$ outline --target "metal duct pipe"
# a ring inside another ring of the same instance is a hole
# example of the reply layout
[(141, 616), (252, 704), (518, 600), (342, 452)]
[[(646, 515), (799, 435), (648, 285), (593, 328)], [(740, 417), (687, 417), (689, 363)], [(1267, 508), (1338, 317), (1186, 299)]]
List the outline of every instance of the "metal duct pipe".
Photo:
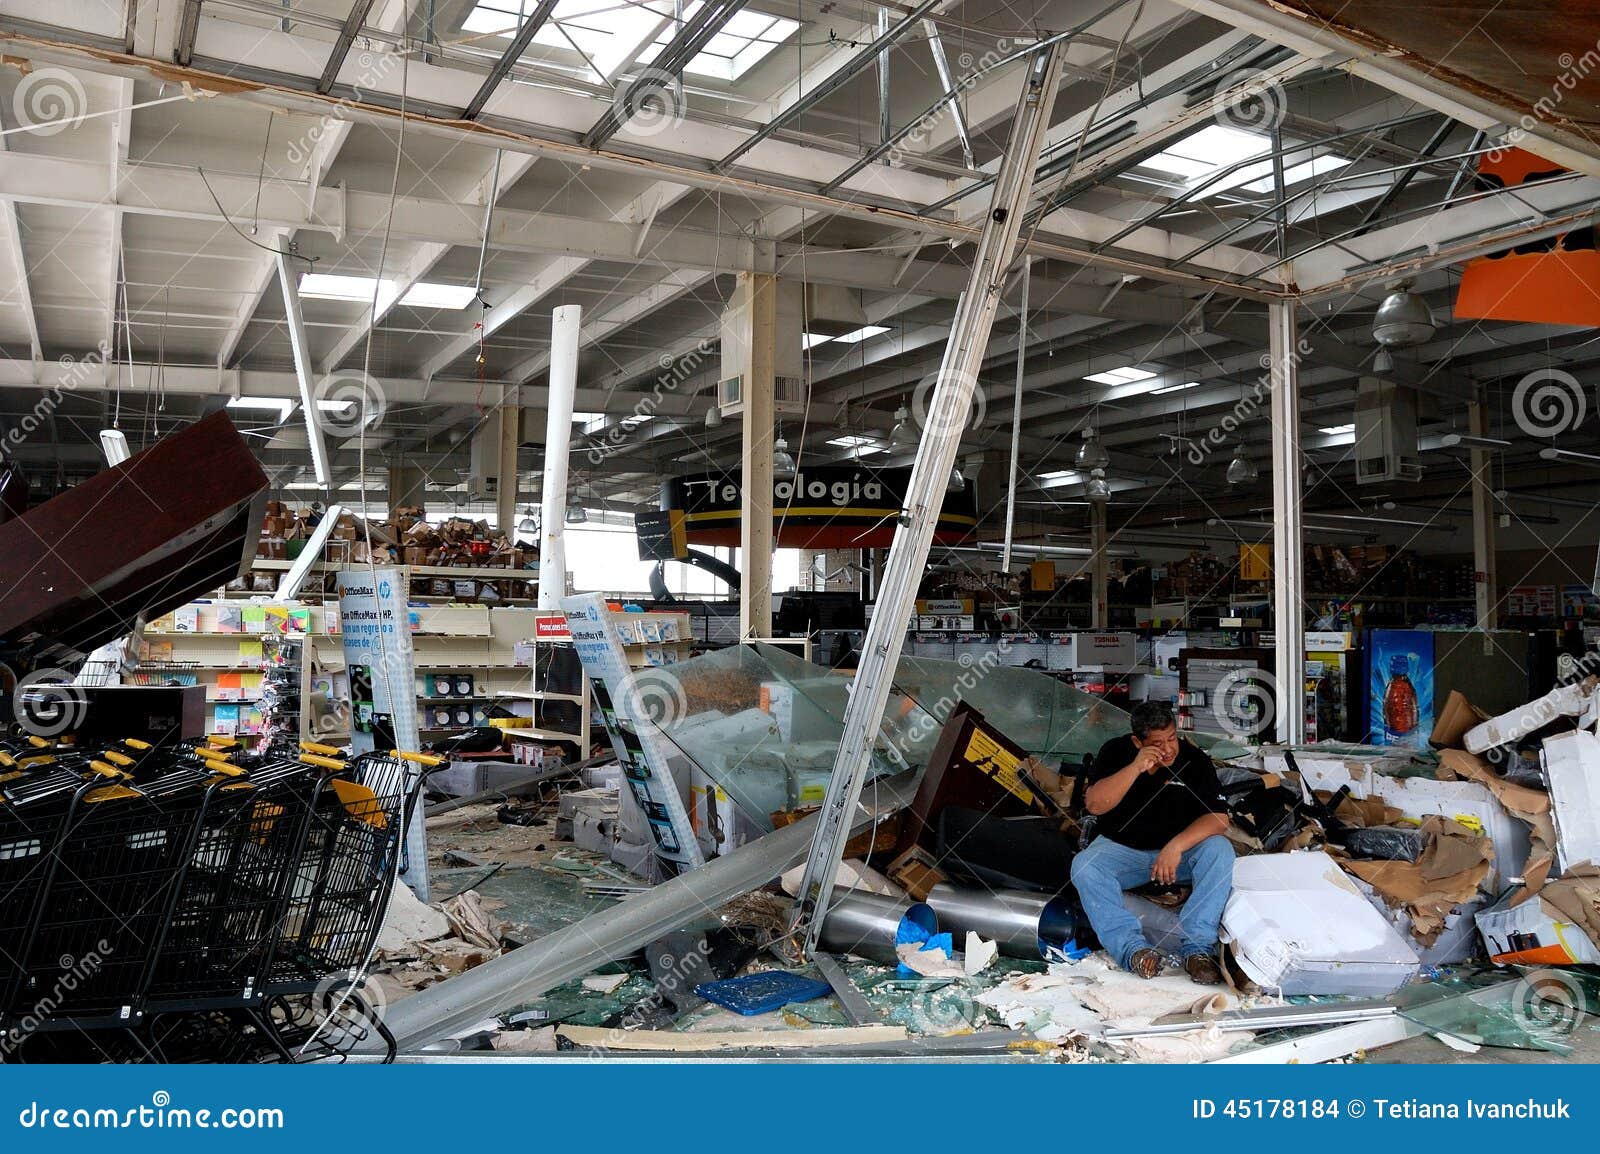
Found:
[(944, 928), (959, 936), (970, 930), (997, 943), (1001, 954), (1009, 957), (1030, 959), (1047, 958), (1051, 947), (1059, 948), (1075, 938), (1076, 926), (1067, 899), (1013, 890), (988, 891), (940, 883), (931, 890), (927, 900)]
[[(563, 532), (567, 500), (567, 473), (577, 375), (577, 357), (581, 319), (581, 305), (563, 305), (553, 310), (544, 466), (542, 483), (541, 540), (537, 605), (543, 611), (557, 611), (566, 592), (567, 582)], [(500, 478), (501, 485), (511, 485), (514, 493), (518, 478)], [(519, 415), (521, 410), (512, 410), (510, 415)], [(509, 526), (501, 525), (500, 530), (505, 533)]]
[(895, 949), (902, 925), (909, 921), (925, 930), (930, 935), (937, 931), (937, 919), (934, 909), (926, 903), (871, 893), (853, 891), (830, 902), (819, 940), (822, 949), (833, 954), (851, 954), (892, 965), (899, 963)]

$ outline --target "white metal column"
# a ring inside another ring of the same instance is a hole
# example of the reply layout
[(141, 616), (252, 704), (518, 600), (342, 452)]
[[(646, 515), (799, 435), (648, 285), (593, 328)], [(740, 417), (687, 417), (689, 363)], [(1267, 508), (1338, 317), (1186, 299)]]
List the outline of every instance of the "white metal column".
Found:
[[(567, 305), (553, 309), (544, 465), (542, 473), (538, 609), (559, 612), (561, 599), (566, 595), (567, 575), (564, 547), (564, 523), (567, 498), (568, 463), (577, 372), (578, 337), (581, 324), (581, 306)], [(516, 485), (514, 469), (509, 483)]]
[[(1474, 447), (1469, 454), (1472, 474), (1472, 516), (1474, 563), (1475, 620), (1479, 629), (1487, 631), (1497, 628), (1498, 616), (1495, 528), (1491, 470), (1492, 458), (1490, 451)], [(1468, 407), (1469, 433), (1476, 437), (1488, 437), (1487, 407), (1480, 394)]]
[(778, 280), (769, 274), (739, 273), (732, 305), (741, 313), (742, 432), (740, 566), (741, 570), (740, 637), (768, 637), (772, 631), (772, 583), (775, 366)]
[(1029, 66), (966, 291), (959, 300), (906, 491), (906, 505), (895, 533), (876, 610), (862, 645), (860, 661), (845, 713), (841, 741), (801, 885), (795, 926), (807, 954), (815, 949), (883, 716), (950, 473), (955, 463), (1004, 280), (1013, 257), (1024, 208), (1030, 200), (1038, 158), (1062, 70), (1064, 47), (1057, 43), (1033, 58)]
[(291, 256), (279, 250), (276, 257), (279, 280), (285, 307), (293, 360), (315, 477), (321, 488), (328, 489), (331, 484), (329, 462), (319, 420), (314, 385), (314, 373), (298, 290), (298, 283), (290, 266)]
[(1109, 575), (1107, 508), (1105, 503), (1096, 501), (1090, 507), (1091, 546), (1093, 553), (1091, 575), (1091, 624), (1094, 629), (1104, 630), (1109, 628), (1109, 609), (1108, 605)]
[(1299, 426), (1298, 351), (1297, 322), (1292, 301), (1269, 304), (1274, 551), (1273, 555), (1275, 674), (1277, 683), (1276, 738), (1279, 742), (1300, 743), (1305, 739), (1304, 691), (1305, 681), (1301, 458)]
[(1023, 256), (1021, 279), (1021, 292), (1014, 399), (1007, 478), (1007, 498), (1001, 567), (1002, 571), (1009, 574), (1012, 560), (1018, 473), (1020, 466), (1020, 442), (1023, 398), (1028, 339), (1029, 301), (1031, 282), (1031, 257)]

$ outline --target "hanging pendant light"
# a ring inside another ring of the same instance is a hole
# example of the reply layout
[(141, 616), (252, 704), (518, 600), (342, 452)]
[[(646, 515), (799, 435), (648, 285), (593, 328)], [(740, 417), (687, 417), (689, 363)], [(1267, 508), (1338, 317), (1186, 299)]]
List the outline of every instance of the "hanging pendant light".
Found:
[(575, 494), (570, 497), (565, 513), (565, 524), (574, 525), (586, 523), (587, 519), (587, 512), (581, 499)]
[(893, 414), (894, 424), (890, 432), (889, 443), (891, 448), (901, 446), (909, 442), (911, 412), (903, 401), (897, 408)]
[(1104, 503), (1109, 501), (1112, 495), (1110, 487), (1105, 479), (1104, 470), (1097, 467), (1092, 470), (1090, 479), (1085, 486), (1085, 498), (1091, 502), (1098, 503)]
[(796, 463), (794, 457), (790, 454), (786, 440), (780, 431), (779, 435), (774, 443), (773, 470), (775, 476), (785, 478), (792, 478), (796, 471)]
[(532, 512), (522, 517), (517, 526), (518, 533), (531, 537), (536, 537), (539, 532), (539, 525)]
[(1097, 438), (1096, 430), (1091, 427), (1083, 430), (1083, 441), (1076, 454), (1076, 465), (1081, 470), (1102, 470), (1109, 465), (1109, 455), (1105, 447)]
[(966, 489), (967, 483), (959, 464), (953, 467), (947, 483), (947, 492), (961, 492)]
[(1256, 481), (1260, 473), (1254, 461), (1245, 455), (1244, 447), (1240, 443), (1226, 468), (1225, 478), (1228, 484), (1233, 485), (1247, 484)]
[(714, 401), (712, 405), (707, 411), (705, 418), (704, 427), (709, 430), (719, 428), (723, 423), (723, 415), (719, 406)]

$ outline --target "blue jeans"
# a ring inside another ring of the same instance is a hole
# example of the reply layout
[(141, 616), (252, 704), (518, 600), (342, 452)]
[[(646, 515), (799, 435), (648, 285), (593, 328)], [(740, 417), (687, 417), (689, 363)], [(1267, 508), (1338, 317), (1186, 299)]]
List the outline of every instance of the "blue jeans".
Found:
[[(1149, 946), (1136, 916), (1124, 905), (1123, 892), (1149, 882), (1158, 851), (1133, 849), (1101, 835), (1072, 860), (1071, 877), (1083, 908), (1104, 949), (1126, 970), (1134, 953)], [(1192, 884), (1192, 893), (1181, 909), (1182, 957), (1212, 953), (1217, 945), (1219, 924), (1231, 888), (1234, 854), (1231, 843), (1221, 835), (1212, 835), (1184, 853), (1177, 871), (1177, 881)]]

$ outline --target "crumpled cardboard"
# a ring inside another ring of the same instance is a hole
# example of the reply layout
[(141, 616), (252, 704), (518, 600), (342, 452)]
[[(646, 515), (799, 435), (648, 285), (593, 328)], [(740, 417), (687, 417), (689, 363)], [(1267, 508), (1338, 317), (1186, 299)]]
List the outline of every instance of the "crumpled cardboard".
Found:
[(1432, 815), (1421, 822), (1426, 845), (1417, 861), (1343, 861), (1344, 869), (1369, 883), (1389, 906), (1404, 906), (1410, 916), (1413, 936), (1424, 946), (1430, 946), (1444, 929), (1447, 917), (1456, 907), (1475, 898), (1493, 860), (1493, 842), (1454, 821)]
[(1461, 749), (1467, 732), (1490, 719), (1490, 715), (1475, 706), (1459, 690), (1451, 690), (1443, 707), (1438, 711), (1436, 721), (1429, 738), (1430, 744), (1437, 749)]
[(1545, 878), (1553, 862), (1556, 836), (1551, 814), (1550, 796), (1543, 791), (1508, 781), (1496, 774), (1485, 760), (1467, 751), (1447, 749), (1440, 752), (1440, 767), (1437, 776), (1442, 780), (1469, 780), (1486, 787), (1510, 814), (1530, 827), (1530, 851), (1519, 871), (1513, 862), (1502, 863), (1502, 873), (1520, 873), (1525, 882)]
[(1545, 965), (1600, 964), (1600, 891), (1600, 868), (1583, 864), (1556, 881), (1548, 882), (1536, 889), (1528, 885), (1518, 888), (1491, 908), (1477, 914), (1477, 926), (1492, 960), (1504, 964)]

